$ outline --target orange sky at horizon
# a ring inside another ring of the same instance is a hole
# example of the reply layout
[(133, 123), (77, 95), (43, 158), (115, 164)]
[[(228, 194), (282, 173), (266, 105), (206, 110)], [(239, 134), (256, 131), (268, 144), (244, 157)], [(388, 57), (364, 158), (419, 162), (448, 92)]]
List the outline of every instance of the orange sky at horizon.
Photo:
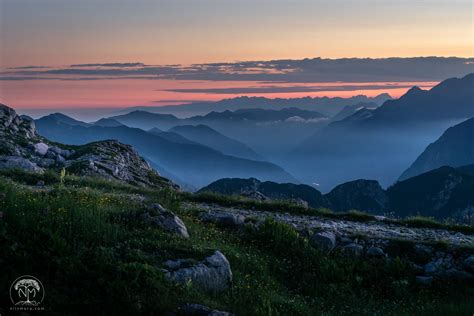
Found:
[[(257, 96), (271, 98), (285, 98), (318, 97), (349, 97), (357, 95), (364, 95), (372, 97), (382, 93), (388, 93), (393, 97), (398, 97), (405, 93), (410, 87), (416, 85), (424, 89), (429, 89), (438, 82), (415, 82), (401, 83), (397, 82), (363, 83), (333, 83), (283, 84), (272, 83), (271, 86), (326, 87), (339, 87), (358, 85), (359, 89), (344, 91), (278, 92), (262, 93), (223, 93), (217, 94), (201, 92), (197, 93), (184, 93), (163, 91), (168, 89), (179, 88), (205, 89), (212, 88), (230, 88), (265, 87), (267, 83), (240, 81), (220, 81), (162, 80), (132, 79), (104, 80), (89, 81), (34, 80), (18, 81), (2, 81), (2, 102), (18, 109), (49, 109), (69, 107), (78, 108), (118, 108), (136, 106), (148, 106), (171, 105), (185, 103), (190, 100), (199, 101), (214, 101), (241, 96)], [(378, 89), (370, 89), (371, 85), (386, 85), (386, 88)], [(369, 89), (362, 89), (367, 85)]]

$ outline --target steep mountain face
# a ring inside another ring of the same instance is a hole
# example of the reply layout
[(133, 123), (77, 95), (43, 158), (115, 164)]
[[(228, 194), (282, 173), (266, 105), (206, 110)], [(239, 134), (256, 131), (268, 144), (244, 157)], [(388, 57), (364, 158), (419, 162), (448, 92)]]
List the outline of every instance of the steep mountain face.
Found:
[[(445, 166), (397, 183), (387, 190), (392, 210), (400, 217), (420, 214), (426, 216), (430, 216), (441, 219), (446, 218), (452, 218), (466, 222), (473, 222), (474, 218), (474, 177), (464, 170)], [(467, 169), (473, 170), (472, 166)]]
[(398, 99), (394, 100), (389, 100), (376, 110), (373, 117), (364, 122), (368, 125), (380, 125), (384, 124), (399, 125), (409, 125), (414, 122), (453, 120), (458, 120), (468, 118), (474, 116), (474, 73), (461, 78), (453, 78), (445, 80), (428, 91), (422, 90), (417, 87), (410, 89), (405, 95)]
[(177, 126), (169, 130), (197, 143), (199, 143), (222, 152), (222, 153), (233, 156), (243, 158), (255, 160), (262, 160), (262, 157), (257, 154), (251, 148), (244, 144), (231, 138), (225, 136), (211, 128), (205, 125), (199, 125), (195, 126), (189, 125), (185, 125), (181, 126)]
[(284, 200), (303, 201), (312, 207), (324, 207), (328, 205), (327, 201), (319, 191), (308, 185), (300, 185), (289, 183), (275, 183), (270, 181), (262, 182), (254, 178), (245, 179), (233, 178), (227, 179), (220, 179), (199, 190), (198, 192), (212, 192), (227, 195), (247, 195), (258, 192), (271, 199), (278, 200)]
[[(77, 175), (94, 176), (122, 181), (135, 185), (157, 187), (177, 188), (170, 181), (159, 176), (144, 159), (140, 157), (132, 147), (113, 141), (105, 141), (88, 144), (81, 146), (69, 146), (53, 143), (36, 133), (35, 122), (19, 117), (14, 110), (4, 105), (0, 105), (0, 169), (10, 169), (19, 168), (29, 171), (42, 173), (47, 169), (53, 169), (57, 170), (64, 168), (69, 172)], [(62, 122), (67, 121), (60, 116)], [(82, 127), (80, 124), (75, 126)]]
[(331, 209), (335, 211), (363, 210), (370, 213), (381, 214), (388, 210), (389, 204), (389, 199), (385, 192), (377, 181), (371, 180), (357, 180), (349, 182), (337, 186), (327, 194), (324, 196), (329, 200)]
[(373, 110), (379, 106), (375, 103), (357, 103), (359, 104), (349, 105), (343, 108), (342, 110), (332, 117), (331, 116), (331, 121), (336, 122), (334, 121), (339, 121), (351, 116), (357, 112), (364, 109)]
[(404, 180), (440, 167), (445, 166), (457, 167), (474, 163), (474, 117), (446, 130), (440, 138), (428, 146), (424, 151), (413, 163), (408, 169), (404, 171), (398, 180)]
[(43, 118), (36, 121), (38, 132), (55, 141), (78, 145), (101, 140), (115, 139), (123, 143), (132, 145), (147, 160), (179, 178), (184, 180), (190, 185), (199, 187), (223, 177), (229, 176), (246, 177), (257, 177), (264, 180), (271, 180), (279, 182), (298, 182), (292, 176), (276, 165), (266, 162), (249, 160), (226, 155), (203, 145), (175, 142), (137, 128), (131, 128), (123, 126), (115, 127), (108, 127), (92, 126), (88, 127), (73, 125), (68, 125), (60, 122), (52, 123), (48, 119), (45, 123)]
[(474, 91), (473, 87), (474, 73), (459, 79), (449, 79), (428, 91), (421, 90), (417, 88), (412, 89), (399, 99), (386, 101), (383, 105), (372, 111), (364, 109), (340, 121), (334, 122), (324, 127), (302, 142), (285, 158), (288, 163), (282, 165), (304, 182), (320, 184), (323, 191), (328, 190), (339, 183), (361, 178), (377, 179), (384, 187), (392, 184), (400, 175), (419, 155), (427, 145), (437, 139), (447, 127), (474, 116)]

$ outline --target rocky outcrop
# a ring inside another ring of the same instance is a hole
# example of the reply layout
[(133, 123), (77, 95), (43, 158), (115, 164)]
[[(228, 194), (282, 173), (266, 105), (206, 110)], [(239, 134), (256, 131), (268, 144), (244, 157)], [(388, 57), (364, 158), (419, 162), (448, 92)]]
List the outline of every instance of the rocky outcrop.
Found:
[(146, 212), (142, 214), (141, 219), (145, 222), (158, 227), (164, 230), (175, 234), (184, 238), (189, 238), (189, 234), (187, 228), (182, 220), (172, 212), (167, 210), (159, 204), (153, 204), (149, 206)]
[[(268, 219), (287, 224), (295, 228), (302, 238), (306, 238), (311, 246), (328, 255), (338, 255), (350, 257), (369, 258), (373, 260), (394, 260), (398, 257), (404, 259), (412, 266), (413, 272), (417, 275), (416, 282), (421, 286), (429, 286), (433, 283), (454, 280), (462, 282), (474, 282), (474, 235), (442, 229), (426, 228), (411, 228), (392, 222), (388, 222), (382, 217), (376, 217), (371, 221), (364, 222), (314, 216), (286, 214), (276, 209), (272, 212), (220, 207), (219, 211), (222, 217), (226, 213), (230, 216), (240, 215), (251, 219), (256, 229)], [(202, 210), (215, 209), (215, 205), (201, 204), (188, 205), (192, 210), (197, 208)]]
[(401, 217), (420, 214), (424, 216), (428, 216), (440, 219), (450, 218), (465, 223), (474, 223), (474, 176), (463, 171), (462, 168), (442, 167), (431, 171), (403, 181), (398, 182), (386, 190), (389, 197), (391, 208), (396, 215)]
[[(400, 177), (400, 181), (425, 173), (443, 166), (458, 167), (474, 163), (474, 117), (446, 130), (440, 138), (428, 146), (424, 151)], [(470, 107), (474, 107), (474, 103)]]
[(42, 173), (47, 169), (59, 170), (65, 168), (67, 172), (82, 176), (94, 176), (121, 181), (135, 185), (143, 186), (162, 187), (177, 189), (177, 186), (154, 171), (146, 161), (130, 146), (111, 140), (92, 143), (81, 146), (69, 146), (53, 143), (36, 133), (35, 124), (31, 119), (18, 116), (14, 110), (0, 103), (0, 169), (12, 169), (17, 168), (32, 172)]
[(190, 283), (200, 289), (209, 292), (220, 292), (230, 288), (232, 281), (232, 272), (227, 258), (219, 251), (215, 251), (213, 255), (205, 258), (204, 260), (193, 264), (191, 260), (185, 260), (181, 259), (175, 260), (169, 260), (164, 263), (165, 269), (164, 268), (165, 275), (170, 281), (185, 285)]
[(329, 253), (336, 245), (336, 236), (331, 232), (319, 232), (314, 234), (313, 234), (309, 240), (310, 245), (317, 249), (323, 251), (321, 252)]
[(337, 186), (329, 193), (324, 196), (329, 200), (331, 209), (338, 211), (360, 210), (372, 213), (384, 213), (388, 208), (388, 198), (385, 192), (377, 181), (373, 180), (354, 180), (356, 181), (347, 182)]

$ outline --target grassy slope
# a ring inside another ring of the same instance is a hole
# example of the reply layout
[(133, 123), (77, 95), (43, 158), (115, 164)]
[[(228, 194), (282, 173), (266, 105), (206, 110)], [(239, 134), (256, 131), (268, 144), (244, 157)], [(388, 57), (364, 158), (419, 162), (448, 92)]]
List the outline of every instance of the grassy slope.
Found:
[[(63, 185), (58, 185), (58, 179), (53, 173), (43, 176), (9, 173), (15, 182), (4, 176), (0, 178), (0, 207), (5, 216), (0, 222), (0, 313), (10, 305), (7, 292), (11, 282), (20, 275), (31, 274), (41, 279), (46, 290), (44, 305), (51, 312), (60, 314), (79, 309), (106, 310), (112, 313), (164, 313), (186, 302), (198, 302), (242, 315), (251, 314), (255, 315), (324, 314), (329, 315), (358, 314), (412, 314), (441, 315), (445, 314), (470, 315), (474, 310), (474, 289), (460, 284), (437, 286), (429, 290), (420, 289), (414, 283), (414, 275), (403, 261), (398, 260), (388, 263), (384, 261), (349, 259), (335, 255), (323, 256), (315, 250), (291, 228), (281, 224), (267, 222), (258, 232), (249, 228), (242, 232), (224, 230), (200, 223), (192, 211), (181, 210), (179, 204), (182, 197), (171, 192), (156, 192), (102, 180), (66, 177)], [(205, 294), (189, 286), (182, 287), (173, 285), (164, 280), (160, 269), (163, 261), (175, 258), (193, 258), (199, 260), (216, 250), (221, 250), (230, 261), (234, 277), (233, 288), (221, 294)], [(186, 224), (191, 236), (189, 240), (177, 238), (137, 221), (135, 215), (142, 207), (137, 194), (147, 197), (147, 203), (158, 202), (179, 214)], [(34, 183), (41, 178), (50, 186), (45, 190), (35, 189), (20, 183)]]

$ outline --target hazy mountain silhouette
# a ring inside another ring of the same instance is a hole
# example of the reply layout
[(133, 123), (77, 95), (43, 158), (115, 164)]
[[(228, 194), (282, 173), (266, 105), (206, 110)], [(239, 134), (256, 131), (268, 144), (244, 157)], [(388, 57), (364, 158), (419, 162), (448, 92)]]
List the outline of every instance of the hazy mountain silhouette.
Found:
[(474, 163), (474, 117), (446, 130), (440, 138), (428, 146), (424, 151), (400, 177), (400, 181), (440, 167), (445, 166), (457, 167), (469, 164)]
[(159, 166), (168, 172), (194, 186), (199, 187), (223, 177), (256, 177), (263, 180), (270, 180), (278, 182), (298, 181), (276, 164), (233, 157), (199, 144), (185, 144), (172, 141), (137, 128), (131, 128), (123, 126), (111, 127), (70, 125), (54, 119), (54, 117), (44, 117), (36, 121), (38, 132), (49, 139), (69, 144), (82, 144), (98, 140), (115, 139), (127, 144), (134, 146), (141, 155), (151, 162)]
[(350, 105), (343, 108), (342, 110), (332, 117), (331, 116), (331, 121), (339, 121), (351, 116), (357, 112), (364, 109), (373, 110), (379, 106), (375, 103), (357, 103), (359, 104)]
[(113, 127), (121, 126), (125, 125), (121, 123), (116, 120), (108, 118), (102, 118), (95, 122), (94, 121), (94, 125), (105, 127)]
[(447, 79), (426, 92), (415, 87), (397, 100), (389, 100), (375, 110), (363, 109), (340, 121), (331, 123), (302, 142), (287, 158), (287, 163), (280, 161), (283, 166), (307, 183), (319, 182), (322, 190), (328, 190), (339, 183), (362, 178), (378, 179), (384, 187), (392, 184), (409, 164), (415, 160), (427, 145), (437, 139), (446, 128), (474, 115), (474, 75), (470, 74), (460, 79)]
[(131, 127), (135, 127), (148, 130), (154, 127), (164, 130), (181, 125), (205, 125), (213, 129), (226, 137), (231, 138), (247, 145), (260, 156), (276, 159), (285, 151), (281, 149), (293, 147), (296, 140), (307, 137), (328, 123), (328, 119), (318, 112), (298, 109), (299, 108), (283, 108), (278, 110), (260, 109), (242, 109), (234, 111), (212, 112), (202, 116), (195, 116), (184, 119), (179, 119), (172, 115), (151, 113), (143, 111), (135, 111), (128, 114), (117, 116), (111, 118)]
[(181, 126), (177, 126), (169, 130), (169, 132), (173, 132), (179, 134), (184, 137), (197, 143), (199, 143), (220, 151), (225, 154), (237, 157), (255, 160), (262, 160), (262, 157), (256, 153), (251, 148), (244, 144), (231, 138), (227, 137), (207, 126), (203, 125), (191, 126), (193, 125), (185, 125)]
[(198, 115), (205, 115), (213, 111), (221, 112), (227, 110), (233, 111), (241, 109), (247, 109), (251, 108), (279, 110), (283, 108), (294, 107), (305, 110), (319, 112), (327, 116), (332, 116), (336, 114), (346, 106), (361, 103), (372, 103), (381, 104), (392, 97), (386, 93), (384, 93), (372, 98), (362, 95), (346, 98), (336, 97), (332, 98), (328, 97), (308, 97), (283, 99), (281, 98), (271, 99), (263, 97), (250, 97), (244, 96), (218, 101), (196, 102), (174, 106), (146, 107), (135, 107), (122, 110), (121, 113), (126, 113), (131, 111), (140, 110), (165, 114), (172, 114), (181, 117), (188, 117)]

